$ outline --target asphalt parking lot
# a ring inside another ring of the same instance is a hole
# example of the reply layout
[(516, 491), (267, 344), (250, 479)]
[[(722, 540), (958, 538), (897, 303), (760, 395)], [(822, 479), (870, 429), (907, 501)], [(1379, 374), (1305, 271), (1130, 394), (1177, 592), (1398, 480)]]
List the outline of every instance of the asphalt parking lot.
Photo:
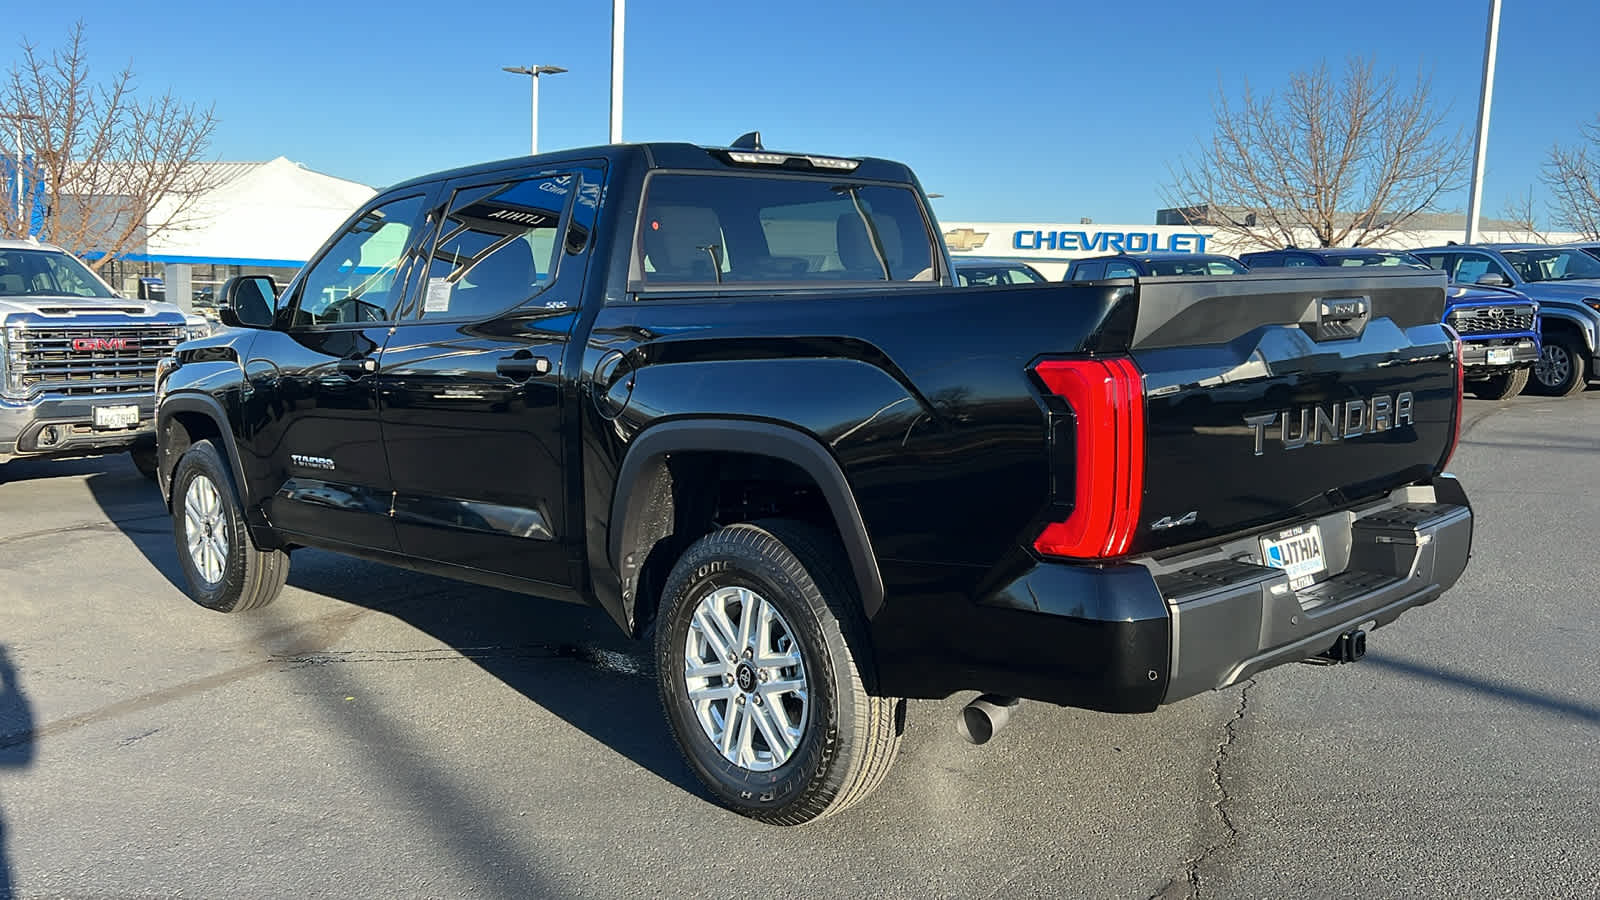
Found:
[(1126, 897), (1441, 896), (1595, 897), (1600, 894), (1600, 641), (1594, 523), (1600, 520), (1600, 388), (1566, 401), (1469, 402), (1467, 433), (1454, 465), (1479, 511), (1474, 558), (1461, 584), (1443, 599), (1373, 634), (1367, 659), (1353, 666), (1276, 668), (1244, 686), (1129, 718), (1025, 704), (1011, 727), (983, 749), (963, 744), (952, 726), (962, 698), (911, 705), (908, 741), (886, 785), (857, 809), (804, 829), (768, 829), (721, 810), (703, 796), (671, 743), (641, 658), (598, 613), (309, 551), (296, 554), (287, 594), (262, 613), (229, 617), (201, 610), (182, 595), (169, 524), (156, 491), (123, 457), (8, 465), (0, 476), (0, 897), (130, 897), (435, 896), (449, 897), (1016, 896)]

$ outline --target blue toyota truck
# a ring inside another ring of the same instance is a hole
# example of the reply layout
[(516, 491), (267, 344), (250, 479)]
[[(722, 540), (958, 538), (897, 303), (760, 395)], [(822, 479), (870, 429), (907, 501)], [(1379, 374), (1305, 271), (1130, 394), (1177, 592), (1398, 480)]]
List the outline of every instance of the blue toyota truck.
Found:
[(1239, 260), (1252, 269), (1312, 267), (1391, 267), (1440, 268), (1446, 270), (1451, 282), (1447, 288), (1444, 321), (1462, 337), (1466, 388), (1482, 399), (1499, 400), (1522, 394), (1542, 353), (1539, 304), (1526, 294), (1510, 288), (1464, 281), (1455, 269), (1445, 265), (1432, 265), (1421, 257), (1402, 250), (1370, 248), (1290, 248), (1241, 254)]

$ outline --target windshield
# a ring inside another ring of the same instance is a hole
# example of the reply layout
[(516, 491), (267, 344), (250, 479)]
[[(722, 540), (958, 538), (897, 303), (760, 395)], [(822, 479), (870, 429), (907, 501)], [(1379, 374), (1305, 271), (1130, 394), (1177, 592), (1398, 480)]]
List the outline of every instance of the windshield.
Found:
[(1424, 262), (1411, 254), (1400, 252), (1389, 253), (1383, 252), (1344, 256), (1338, 256), (1330, 257), (1340, 266), (1408, 266), (1420, 268), (1429, 268)]
[(1530, 282), (1582, 279), (1600, 279), (1600, 260), (1579, 250), (1571, 249), (1539, 248), (1525, 250), (1503, 251), (1502, 255), (1509, 261), (1523, 280)]
[(1202, 259), (1198, 260), (1146, 260), (1153, 275), (1162, 276), (1219, 275), (1244, 274), (1248, 271), (1246, 267), (1229, 259)]
[(0, 249), (0, 297), (39, 296), (73, 296), (99, 298), (112, 298), (116, 296), (85, 266), (71, 255), (55, 250)]

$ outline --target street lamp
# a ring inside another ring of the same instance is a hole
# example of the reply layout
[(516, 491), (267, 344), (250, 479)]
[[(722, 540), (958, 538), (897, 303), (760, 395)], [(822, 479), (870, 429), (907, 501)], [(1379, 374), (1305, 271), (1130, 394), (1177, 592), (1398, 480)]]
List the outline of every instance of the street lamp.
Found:
[(531, 118), (530, 141), (531, 153), (536, 155), (538, 151), (538, 119), (539, 77), (542, 75), (563, 73), (569, 70), (562, 67), (549, 65), (537, 65), (530, 67), (502, 67), (505, 72), (530, 76), (531, 86)]
[(0, 113), (0, 118), (8, 119), (15, 122), (15, 145), (16, 151), (15, 164), (16, 213), (18, 226), (24, 236), (31, 234), (31, 223), (27, 223), (24, 217), (22, 176), (23, 156), (22, 142), (24, 121), (42, 121), (42, 117), (36, 114), (18, 113)]

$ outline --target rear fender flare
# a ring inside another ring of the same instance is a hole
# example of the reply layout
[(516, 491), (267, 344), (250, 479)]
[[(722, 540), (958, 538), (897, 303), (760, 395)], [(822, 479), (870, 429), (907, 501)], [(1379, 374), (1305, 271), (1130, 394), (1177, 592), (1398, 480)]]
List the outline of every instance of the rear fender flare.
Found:
[[(797, 466), (815, 481), (827, 502), (850, 563), (867, 617), (875, 616), (884, 603), (884, 584), (863, 518), (846, 477), (836, 460), (817, 439), (797, 429), (768, 422), (718, 419), (714, 420), (673, 420), (649, 428), (634, 440), (621, 466), (612, 503), (607, 549), (611, 568), (620, 577), (630, 568), (624, 564), (630, 548), (637, 548), (643, 526), (643, 512), (648, 502), (650, 474), (669, 453), (699, 451), (742, 453), (776, 458)], [(622, 616), (632, 623), (638, 598), (626, 591), (621, 598)]]

